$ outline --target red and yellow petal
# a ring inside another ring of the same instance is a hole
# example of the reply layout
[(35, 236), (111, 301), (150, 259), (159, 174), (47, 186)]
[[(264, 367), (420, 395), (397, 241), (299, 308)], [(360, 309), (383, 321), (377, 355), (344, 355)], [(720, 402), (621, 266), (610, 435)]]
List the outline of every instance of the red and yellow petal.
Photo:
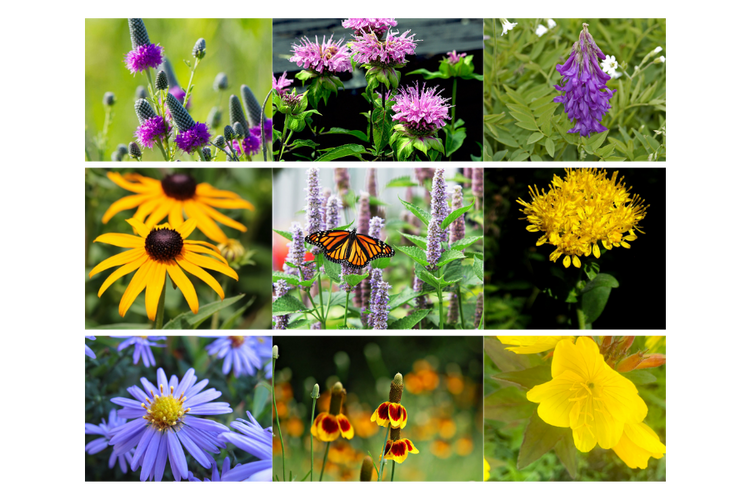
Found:
[(347, 439), (352, 439), (354, 436), (354, 430), (352, 425), (344, 414), (335, 415), (338, 422), (339, 428), (343, 437)]
[(409, 451), (407, 444), (403, 438), (392, 443), (385, 457), (387, 459), (391, 459), (398, 463), (402, 463), (408, 455)]
[(324, 416), (325, 412), (324, 412), (317, 415), (311, 428), (311, 433), (313, 437), (318, 437), (318, 432), (317, 430), (319, 422), (322, 418)]
[(386, 402), (381, 403), (371, 416), (371, 421), (376, 422), (380, 426), (387, 427), (389, 423), (388, 410), (390, 403)]
[(388, 416), (390, 423), (393, 428), (405, 428), (407, 421), (407, 414), (405, 408), (401, 405), (397, 403), (389, 403), (388, 412)]
[(317, 422), (316, 429), (318, 439), (325, 442), (330, 442), (335, 440), (339, 435), (341, 433), (338, 421), (336, 417), (324, 411)]
[(414, 454), (419, 454), (419, 451), (409, 439), (404, 439), (405, 442), (407, 446), (408, 452)]

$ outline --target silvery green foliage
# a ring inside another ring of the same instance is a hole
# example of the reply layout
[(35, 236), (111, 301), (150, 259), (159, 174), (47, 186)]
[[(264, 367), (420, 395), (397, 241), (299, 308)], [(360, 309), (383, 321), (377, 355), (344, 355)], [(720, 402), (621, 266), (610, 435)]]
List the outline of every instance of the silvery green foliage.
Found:
[(150, 40), (144, 23), (141, 18), (129, 18), (128, 21), (132, 48), (135, 49), (140, 46), (146, 45), (150, 45)]
[(226, 74), (222, 72), (217, 74), (213, 84), (213, 88), (217, 91), (222, 90), (226, 90), (228, 87), (228, 78)]
[[(229, 99), (230, 122), (234, 127), (237, 122), (241, 125), (240, 133), (235, 134), (238, 137), (246, 138), (249, 134), (248, 122), (246, 118), (239, 98), (235, 95), (231, 95)], [(237, 127), (233, 128), (237, 133)]]
[(158, 73), (156, 77), (155, 84), (157, 90), (167, 90), (169, 87), (167, 76), (165, 71), (161, 70)]
[(224, 149), (226, 146), (226, 141), (224, 137), (225, 136), (220, 135), (215, 138), (214, 143), (219, 149)]
[(103, 104), (106, 106), (110, 106), (114, 105), (116, 101), (115, 94), (112, 92), (105, 92), (104, 96), (103, 97)]
[(187, 111), (179, 101), (179, 100), (172, 95), (168, 93), (166, 103), (169, 110), (176, 125), (180, 132), (183, 132), (191, 129), (195, 126), (195, 122)]
[(140, 124), (142, 124), (149, 119), (157, 116), (155, 112), (149, 103), (146, 99), (138, 99), (135, 103), (135, 111), (138, 118)]
[(261, 123), (262, 110), (258, 101), (249, 87), (243, 84), (241, 87), (241, 91), (242, 101), (248, 114), (250, 127), (254, 127)]

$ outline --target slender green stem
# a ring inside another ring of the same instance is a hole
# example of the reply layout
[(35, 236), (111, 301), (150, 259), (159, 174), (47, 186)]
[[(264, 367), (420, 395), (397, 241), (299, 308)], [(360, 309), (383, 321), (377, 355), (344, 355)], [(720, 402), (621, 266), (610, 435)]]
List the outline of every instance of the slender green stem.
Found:
[(576, 313), (578, 324), (578, 329), (582, 330), (586, 329), (586, 317), (584, 312), (582, 308), (580, 307), (576, 307)]
[(280, 425), (279, 416), (275, 396), (275, 369), (276, 359), (273, 359), (272, 366), (272, 400), (274, 411), (276, 418), (277, 428), (279, 433), (279, 437), (281, 445), (282, 455), (282, 480), (285, 480), (285, 451), (283, 437)]
[(165, 297), (167, 284), (166, 279), (164, 285), (162, 288), (161, 294), (159, 300), (157, 309), (157, 313), (154, 328), (158, 330), (162, 329), (164, 317), (164, 311)]
[(460, 321), (460, 329), (465, 329), (464, 320), (464, 316), (462, 304), (462, 298), (460, 286), (456, 285), (458, 286), (456, 293), (457, 295), (458, 309)]
[(289, 132), (289, 136), (285, 138), (287, 132), (288, 126), (287, 127), (288, 116), (285, 116), (284, 124), (281, 137), (281, 141), (282, 143), (279, 155), (278, 161), (281, 161), (288, 141), (292, 134), (292, 131)]
[(197, 58), (194, 59), (194, 64), (191, 70), (191, 73), (186, 91), (185, 98), (184, 96), (183, 106), (187, 109), (187, 104), (189, 99), (191, 95), (193, 78), (198, 65), (199, 65), (201, 60)]
[(323, 321), (321, 323), (322, 329), (326, 329), (326, 325), (325, 322), (327, 318), (326, 311), (323, 304), (322, 290), (322, 280), (320, 274), (318, 276), (318, 293), (321, 310), (321, 316), (323, 317)]
[(99, 151), (101, 160), (104, 160), (104, 156), (108, 140), (108, 133), (111, 122), (112, 112), (112, 107), (108, 105), (105, 109), (105, 119), (103, 128), (102, 133), (102, 138), (100, 142), (100, 146)]
[(329, 279), (329, 286), (328, 295), (326, 303), (326, 313), (324, 317), (324, 323), (327, 323), (328, 314), (330, 313), (330, 306), (331, 298), (333, 291), (333, 281)]
[[(438, 285), (437, 290), (438, 299), (439, 313), (439, 325), (441, 330), (445, 329), (444, 328), (443, 309), (442, 286)], [(442, 268), (443, 267), (439, 268), (438, 276), (439, 280), (442, 276)]]
[(327, 442), (323, 460), (319, 481), (322, 481), (323, 477), (328, 454), (331, 441)]
[(313, 451), (314, 449), (313, 444), (313, 440), (312, 429), (314, 421), (316, 404), (316, 400), (313, 396), (313, 400), (311, 412), (311, 417), (310, 448), (311, 463), (310, 468), (310, 481), (313, 482), (313, 476), (314, 456)]
[(393, 482), (395, 473), (395, 466), (396, 464), (395, 459), (392, 463), (392, 469), (391, 478), (391, 482)]
[(385, 437), (382, 450), (378, 475), (379, 479), (382, 480), (382, 474), (385, 462), (385, 450), (387, 443), (389, 435), (390, 429), (390, 422), (386, 427)]
[(350, 292), (350, 290), (347, 290), (346, 295), (345, 309), (344, 320), (344, 327), (347, 328), (348, 311)]
[(452, 100), (451, 103), (452, 104), (451, 111), (451, 124), (454, 125), (455, 121), (456, 100), (457, 92), (457, 78), (453, 78)]
[[(262, 119), (263, 123), (261, 125), (261, 136), (263, 156), (263, 162), (267, 161), (267, 143), (265, 135), (265, 116), (264, 114), (267, 102), (273, 91), (273, 87), (268, 93), (266, 97), (263, 102), (262, 109), (261, 107), (262, 113)], [(273, 160), (273, 153), (272, 158)]]

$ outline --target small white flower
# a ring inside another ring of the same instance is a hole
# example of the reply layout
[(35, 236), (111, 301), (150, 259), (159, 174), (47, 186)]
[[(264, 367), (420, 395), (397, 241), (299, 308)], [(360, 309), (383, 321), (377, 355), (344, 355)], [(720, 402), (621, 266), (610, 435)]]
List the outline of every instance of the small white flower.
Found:
[(663, 48), (661, 46), (657, 46), (652, 52), (651, 55), (655, 55), (663, 51)]
[(553, 19), (549, 18), (551, 19), (547, 19), (547, 24), (549, 29), (552, 29), (557, 26), (556, 22)]
[(666, 58), (664, 57), (666, 56), (660, 56), (658, 59), (659, 62), (661, 63), (665, 63)]
[(615, 56), (607, 55), (604, 60), (600, 64), (603, 71), (612, 77), (617, 78), (622, 75), (616, 71), (619, 66)]
[(512, 23), (510, 22), (506, 19), (501, 19), (502, 26), (503, 30), (501, 34), (501, 36), (505, 35), (508, 31), (512, 30), (517, 24), (518, 23)]
[(540, 37), (545, 34), (548, 30), (545, 26), (540, 24), (541, 25), (538, 25), (535, 32), (538, 37)]

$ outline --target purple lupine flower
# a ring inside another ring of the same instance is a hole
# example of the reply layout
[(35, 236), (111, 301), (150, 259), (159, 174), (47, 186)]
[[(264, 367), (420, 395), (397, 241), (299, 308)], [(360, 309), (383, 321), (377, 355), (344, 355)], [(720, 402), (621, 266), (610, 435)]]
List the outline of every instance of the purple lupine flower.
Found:
[(598, 47), (588, 31), (588, 25), (584, 23), (578, 41), (574, 43), (571, 53), (565, 64), (556, 66), (557, 71), (561, 74), (561, 85), (555, 85), (555, 90), (564, 91), (563, 95), (555, 97), (554, 102), (563, 103), (565, 111), (571, 121), (575, 120), (575, 126), (567, 133), (578, 133), (582, 136), (587, 136), (607, 130), (601, 123), (603, 117), (611, 107), (610, 100), (616, 90), (607, 89), (607, 82), (611, 77), (600, 68), (599, 61), (604, 59), (605, 55)]
[(158, 344), (157, 341), (167, 341), (167, 336), (111, 336), (117, 338), (124, 338), (128, 339), (119, 344), (118, 349), (118, 353), (131, 345), (135, 345), (133, 356), (133, 364), (137, 365), (141, 357), (145, 367), (149, 368), (156, 365), (155, 359), (151, 347), (166, 347), (166, 344)]
[(475, 329), (478, 329), (482, 319), (484, 302), (484, 297), (483, 293), (479, 293), (477, 297), (475, 315), (475, 320), (474, 325)]
[[(275, 297), (274, 300), (284, 296), (289, 292), (290, 288), (286, 281), (282, 279), (278, 279), (274, 284)], [(288, 324), (289, 320), (289, 315), (282, 315), (278, 316), (274, 316), (273, 319), (274, 324), (273, 329), (283, 330), (287, 329)]]
[[(465, 217), (463, 213), (449, 225), (450, 235), (450, 243), (453, 244), (465, 237)], [(454, 186), (454, 191), (452, 199), (452, 212), (463, 207), (463, 191), (460, 185)]]
[(225, 445), (219, 436), (230, 429), (214, 421), (193, 416), (217, 415), (233, 413), (229, 404), (212, 402), (222, 394), (214, 389), (203, 390), (209, 382), (206, 378), (198, 384), (194, 369), (190, 368), (180, 381), (174, 374), (168, 379), (163, 369), (158, 368), (156, 386), (143, 376), (140, 380), (145, 392), (135, 385), (126, 389), (135, 399), (116, 397), (110, 401), (124, 408), (118, 411), (119, 417), (135, 419), (112, 430), (110, 441), (117, 456), (123, 455), (135, 448), (131, 463), (132, 471), (141, 468), (140, 481), (152, 480), (161, 481), (168, 459), (176, 482), (188, 476), (187, 464), (183, 446), (194, 459), (205, 468), (210, 468), (212, 463), (208, 454), (218, 454)]
[(324, 230), (323, 217), (324, 209), (320, 201), (319, 167), (312, 167), (307, 170), (308, 178), (307, 186), (305, 190), (307, 193), (307, 204), (305, 208), (306, 212), (306, 222), (305, 231), (309, 234)]
[(364, 35), (368, 33), (373, 33), (378, 37), (380, 37), (391, 28), (397, 26), (397, 21), (393, 18), (348, 18), (342, 22), (342, 27), (354, 30), (354, 35)]
[(314, 42), (310, 41), (307, 37), (303, 37), (291, 46), (294, 54), (290, 59), (290, 61), (305, 69), (312, 70), (320, 74), (325, 74), (345, 72), (351, 72), (352, 68), (350, 58), (350, 53), (343, 38), (334, 42), (332, 36), (327, 42), (324, 36), (323, 42), (319, 44), (317, 36)]
[(146, 148), (152, 148), (160, 140), (171, 132), (171, 126), (160, 116), (154, 116), (141, 123), (137, 128), (134, 135), (140, 145)]
[(294, 81), (287, 78), (287, 73), (286, 71), (279, 77), (278, 81), (272, 74), (272, 86), (273, 90), (275, 90), (280, 94), (284, 94), (287, 88), (291, 87)]
[(334, 168), (334, 177), (336, 184), (338, 193), (344, 204), (344, 208), (348, 208), (346, 198), (350, 188), (350, 177), (347, 168)]
[[(110, 443), (110, 432), (114, 429), (126, 423), (126, 419), (117, 415), (117, 410), (113, 409), (109, 412), (108, 421), (102, 420), (99, 425), (85, 423), (85, 434), (91, 434), (105, 436), (96, 439), (86, 444), (85, 450), (89, 455), (93, 455), (105, 450)], [(109, 459), (108, 466), (111, 470), (117, 461), (123, 473), (127, 473), (128, 467), (131, 463), (133, 455), (130, 451), (118, 456), (113, 450)]]
[(371, 327), (376, 330), (386, 330), (388, 327), (387, 323), (389, 308), (389, 294), (388, 290), (392, 287), (386, 281), (382, 280), (382, 269), (374, 269), (371, 284), (372, 289), (370, 303), (370, 309), (371, 313), (368, 321)]
[(457, 323), (459, 315), (458, 306), (458, 297), (457, 293), (451, 293), (448, 306), (446, 322), (450, 324), (454, 324)]
[(436, 87), (427, 88), (424, 83), (421, 92), (416, 82), (413, 86), (399, 88), (400, 92), (395, 98), (396, 102), (393, 106), (393, 120), (401, 122), (408, 131), (417, 136), (427, 135), (444, 126), (449, 116), (448, 109), (453, 106), (446, 104), (449, 100), (439, 95), (443, 90)]
[(131, 40), (132, 50), (125, 57), (126, 66), (131, 73), (135, 73), (158, 67), (161, 63), (163, 58), (163, 47), (151, 43), (146, 29), (142, 19), (138, 18), (130, 18), (128, 22)]
[(242, 140), (241, 148), (240, 150), (240, 143), (236, 140), (233, 141), (233, 146), (235, 150), (246, 156), (251, 156), (259, 152), (261, 148), (261, 141), (260, 136), (253, 134), (252, 129), (250, 134)]
[(414, 39), (415, 34), (410, 34), (410, 29), (401, 34), (389, 30), (384, 40), (380, 40), (380, 36), (373, 33), (366, 33), (360, 36), (356, 36), (354, 41), (350, 44), (353, 55), (351, 59), (360, 64), (367, 64), (383, 68), (389, 68), (406, 63), (406, 55), (414, 55), (418, 40)]
[[(93, 350), (87, 345), (85, 345), (85, 355), (93, 359), (96, 359), (96, 356)], [(86, 336), (85, 335), (86, 339), (92, 340), (94, 340), (97, 338), (94, 336)]]
[(207, 353), (212, 356), (216, 355), (218, 359), (223, 359), (222, 372), (225, 376), (232, 370), (235, 377), (239, 377), (243, 375), (253, 376), (262, 366), (260, 355), (256, 352), (254, 344), (250, 342), (251, 336), (206, 336), (218, 339), (211, 343), (206, 348)]
[(222, 477), (222, 481), (237, 481), (270, 482), (272, 478), (272, 427), (262, 428), (249, 411), (246, 413), (250, 421), (239, 418), (229, 425), (238, 432), (227, 431), (221, 434), (219, 438), (260, 459), (250, 463), (236, 466), (226, 477)]

